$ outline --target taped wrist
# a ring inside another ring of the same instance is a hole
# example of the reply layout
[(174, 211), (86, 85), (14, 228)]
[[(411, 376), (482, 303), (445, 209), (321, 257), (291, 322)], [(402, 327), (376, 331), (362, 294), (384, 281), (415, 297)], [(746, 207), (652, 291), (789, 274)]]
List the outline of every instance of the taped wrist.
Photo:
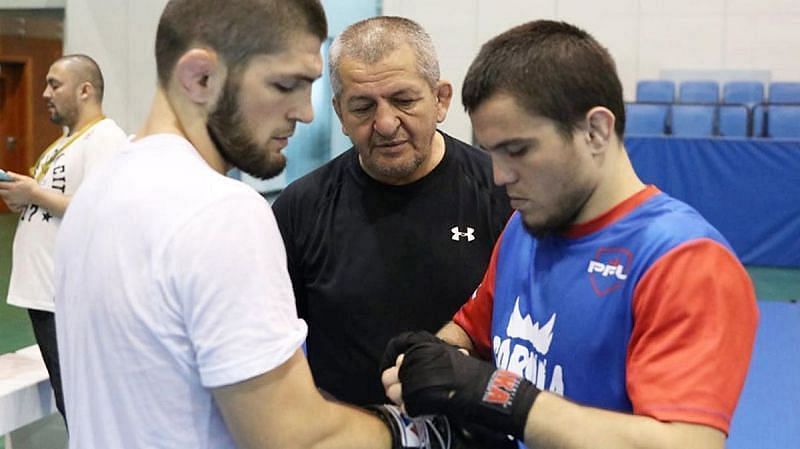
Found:
[(380, 418), (388, 428), (392, 439), (392, 449), (415, 449), (419, 448), (432, 449), (450, 449), (452, 437), (450, 424), (447, 418), (443, 416), (428, 416), (411, 418), (403, 413), (396, 405), (371, 405), (364, 408)]
[(497, 369), (491, 373), (487, 382), (483, 384), (483, 392), (473, 410), (471, 421), (484, 424), (488, 427), (513, 436), (520, 440), (524, 440), (524, 432), (528, 415), (538, 395), (541, 391), (529, 381), (518, 375), (507, 370)]

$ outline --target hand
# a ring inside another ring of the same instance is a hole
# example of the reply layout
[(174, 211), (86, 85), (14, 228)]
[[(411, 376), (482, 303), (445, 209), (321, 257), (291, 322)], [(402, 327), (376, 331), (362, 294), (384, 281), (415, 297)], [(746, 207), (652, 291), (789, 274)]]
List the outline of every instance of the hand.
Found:
[(11, 212), (15, 213), (19, 213), (23, 211), (27, 205), (25, 204), (21, 204), (15, 203), (11, 200), (6, 198), (6, 195), (0, 190), (0, 198), (6, 205)]
[(398, 357), (402, 355), (407, 349), (416, 344), (426, 342), (442, 343), (443, 341), (434, 335), (426, 331), (409, 331), (400, 334), (392, 338), (388, 343), (384, 351), (380, 365), (381, 373), (394, 366), (399, 366)]
[(431, 342), (440, 343), (443, 341), (427, 331), (409, 331), (400, 334), (390, 340), (385, 350), (380, 364), (381, 378), (386, 395), (394, 404), (403, 407), (402, 398), (402, 388), (398, 376), (398, 369), (402, 362), (403, 356), (403, 352), (415, 344), (426, 342)]
[(523, 439), (527, 415), (540, 391), (527, 380), (506, 370), (496, 369), (493, 365), (466, 355), (453, 346), (442, 342), (423, 342), (414, 345), (405, 351), (405, 356), (399, 368), (399, 379), (402, 385), (401, 394), (405, 410), (412, 416), (423, 414), (444, 414), (459, 421), (480, 423), (494, 430)]
[(383, 371), (381, 375), (381, 379), (385, 392), (386, 396), (390, 401), (404, 410), (402, 399), (402, 386), (399, 380), (399, 367), (402, 363), (404, 355), (402, 354), (397, 357), (397, 364)]
[(21, 211), (24, 207), (31, 203), (35, 191), (40, 188), (36, 180), (28, 176), (23, 175), (11, 172), (6, 172), (14, 179), (11, 181), (6, 181), (0, 182), (0, 196), (6, 204), (12, 211), (17, 212)]

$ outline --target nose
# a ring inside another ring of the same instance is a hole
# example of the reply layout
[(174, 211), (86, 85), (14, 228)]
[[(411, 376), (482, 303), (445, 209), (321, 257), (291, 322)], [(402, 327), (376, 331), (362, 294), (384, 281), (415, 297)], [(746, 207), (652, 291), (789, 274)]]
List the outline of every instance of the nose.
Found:
[(296, 115), (295, 119), (303, 123), (309, 123), (313, 121), (314, 115), (313, 107), (310, 101), (308, 101), (303, 103), (296, 111)]
[(288, 115), (290, 120), (297, 121), (304, 123), (310, 123), (314, 117), (313, 105), (311, 99), (311, 88), (309, 86), (305, 94), (300, 96), (295, 106), (291, 108)]
[(46, 85), (46, 86), (42, 93), (42, 97), (45, 99), (50, 99), (52, 96), (52, 91), (49, 85)]
[(491, 157), (492, 163), (492, 170), (494, 182), (497, 186), (504, 186), (512, 183), (517, 180), (516, 172), (512, 169), (511, 165), (505, 161), (501, 160), (501, 158), (493, 153)]
[(394, 136), (400, 125), (400, 120), (392, 107), (388, 104), (379, 102), (376, 108), (373, 125), (373, 129), (380, 135), (386, 137)]

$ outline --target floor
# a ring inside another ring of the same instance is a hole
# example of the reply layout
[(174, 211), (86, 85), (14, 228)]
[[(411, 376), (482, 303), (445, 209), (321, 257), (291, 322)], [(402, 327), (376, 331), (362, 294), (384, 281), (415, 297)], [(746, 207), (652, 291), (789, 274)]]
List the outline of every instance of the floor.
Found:
[[(800, 301), (800, 270), (765, 267), (747, 267), (755, 284), (758, 298), (762, 301)], [(12, 436), (14, 449), (60, 449), (66, 447), (66, 434), (63, 423), (59, 416), (53, 416), (14, 432)], [(0, 354), (34, 344), (33, 335), (25, 310), (6, 305), (4, 300), (0, 300)], [(0, 298), (6, 297), (11, 261), (11, 248), (17, 217), (12, 214), (0, 214)], [(0, 449), (5, 449), (2, 439), (0, 439)], [(800, 321), (796, 326), (800, 330)], [(746, 445), (737, 447), (746, 448)]]

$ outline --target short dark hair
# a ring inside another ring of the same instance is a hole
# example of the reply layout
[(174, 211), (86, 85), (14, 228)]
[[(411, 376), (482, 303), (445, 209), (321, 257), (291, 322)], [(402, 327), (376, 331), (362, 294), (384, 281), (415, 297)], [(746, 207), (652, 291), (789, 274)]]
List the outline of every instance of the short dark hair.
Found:
[(178, 59), (193, 46), (206, 46), (216, 51), (230, 68), (236, 69), (246, 63), (253, 55), (279, 53), (285, 48), (289, 40), (301, 31), (308, 31), (323, 41), (327, 38), (327, 23), (323, 8), (318, 0), (226, 0), (224, 4), (216, 0), (171, 0), (165, 7), (158, 25), (155, 48), (157, 69), (159, 82), (165, 86)]
[(61, 57), (55, 62), (68, 61), (74, 63), (75, 67), (72, 69), (79, 83), (88, 82), (94, 87), (97, 104), (102, 104), (104, 92), (104, 79), (99, 66), (95, 60), (89, 56), (84, 54), (70, 54)]
[(625, 114), (622, 88), (614, 62), (607, 49), (602, 46), (587, 32), (567, 23), (539, 20), (515, 27), (495, 37), (483, 45), (468, 71), (462, 89), (462, 101), (467, 113), (472, 112), (491, 96), (499, 91), (512, 95), (527, 112), (554, 120), (563, 135), (570, 136), (591, 108), (601, 106), (608, 108), (616, 117), (615, 132), (621, 140), (624, 134)]

